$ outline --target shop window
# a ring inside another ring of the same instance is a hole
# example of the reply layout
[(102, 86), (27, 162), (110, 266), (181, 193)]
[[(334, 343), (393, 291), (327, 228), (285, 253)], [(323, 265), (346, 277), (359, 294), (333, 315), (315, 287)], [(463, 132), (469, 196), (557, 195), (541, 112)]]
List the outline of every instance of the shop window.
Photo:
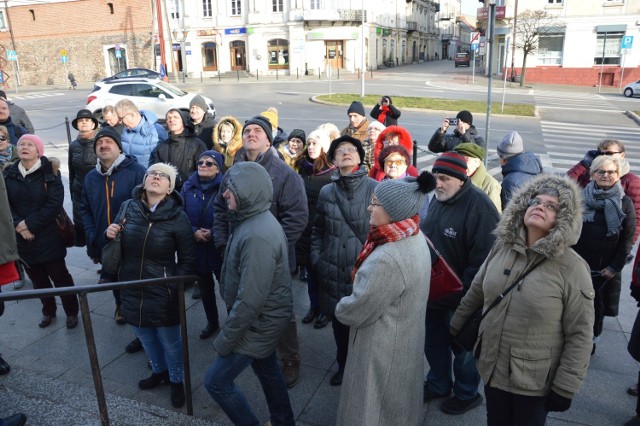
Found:
[(206, 42), (201, 44), (202, 49), (203, 71), (217, 71), (217, 57), (216, 44), (213, 42)]
[(288, 40), (282, 39), (273, 39), (268, 41), (268, 51), (269, 59), (268, 63), (269, 69), (287, 69), (289, 66), (289, 57), (288, 48), (289, 44)]
[(624, 33), (622, 32), (598, 32), (597, 39), (596, 50), (594, 60), (594, 65), (620, 65), (621, 61), (621, 44)]
[(561, 65), (562, 63), (563, 50), (564, 38), (564, 34), (544, 34), (539, 36), (537, 59), (539, 65)]

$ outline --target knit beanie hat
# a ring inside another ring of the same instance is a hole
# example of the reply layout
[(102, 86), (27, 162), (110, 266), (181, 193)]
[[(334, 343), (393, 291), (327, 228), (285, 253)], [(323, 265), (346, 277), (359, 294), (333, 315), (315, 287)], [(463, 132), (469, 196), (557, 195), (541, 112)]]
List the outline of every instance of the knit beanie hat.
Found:
[(381, 182), (375, 187), (374, 192), (377, 199), (389, 216), (392, 222), (398, 222), (416, 215), (423, 203), (425, 195), (435, 189), (435, 177), (430, 173), (426, 171), (421, 173), (418, 178), (412, 177), (408, 177), (400, 179), (388, 179)]
[(307, 146), (309, 140), (312, 139), (314, 140), (321, 146), (324, 153), (327, 154), (330, 148), (331, 143), (329, 135), (321, 129), (316, 129), (310, 133), (307, 139)]
[(207, 156), (213, 158), (216, 162), (219, 170), (222, 171), (224, 166), (224, 159), (223, 155), (219, 152), (212, 150), (207, 150), (203, 152), (202, 152), (198, 158), (199, 161), (202, 157)]
[(434, 163), (432, 169), (432, 173), (441, 173), (458, 179), (462, 181), (467, 181), (467, 173), (466, 175), (467, 165), (463, 156), (453, 151), (449, 151), (441, 154)]
[(306, 144), (306, 135), (304, 131), (300, 129), (293, 129), (289, 134), (287, 140), (288, 141), (290, 141), (294, 137), (299, 139), (302, 141), (303, 145)]
[(513, 156), (517, 155), (523, 152), (523, 140), (517, 131), (512, 131), (504, 137), (500, 143), (497, 147), (497, 152), (500, 158), (509, 158)]
[(164, 173), (169, 176), (170, 182), (170, 192), (174, 192), (177, 174), (177, 169), (173, 165), (165, 163), (155, 163), (148, 168), (145, 175), (145, 180), (150, 171), (155, 171)]
[(41, 138), (34, 134), (26, 134), (22, 136), (21, 136), (18, 141), (16, 145), (19, 146), (21, 141), (30, 141), (35, 145), (37, 149), (38, 155), (40, 157), (44, 155), (44, 144)]
[(260, 126), (265, 132), (270, 143), (273, 143), (273, 129), (271, 123), (268, 118), (267, 118), (261, 114), (250, 119), (245, 121), (242, 129), (242, 133), (244, 133), (244, 129), (251, 124)]
[(123, 150), (121, 140), (121, 134), (115, 130), (116, 129), (110, 126), (106, 126), (99, 131), (94, 138), (93, 147), (95, 152), (96, 148), (96, 144), (99, 139), (103, 137), (108, 137), (112, 139), (116, 143), (119, 148), (121, 153)]
[(464, 110), (459, 112), (455, 117), (466, 123), (469, 125), (473, 125), (473, 118), (472, 114), (468, 111)]
[(358, 153), (360, 157), (360, 163), (361, 165), (365, 158), (365, 152), (360, 141), (360, 140), (348, 135), (344, 135), (331, 142), (331, 144), (327, 154), (331, 162), (333, 162), (335, 157), (335, 152), (338, 146), (343, 143), (349, 143), (353, 145), (357, 148)]
[(270, 129), (269, 133), (273, 132), (273, 130), (278, 128), (278, 115), (277, 111), (273, 108), (269, 108), (269, 109), (265, 111), (260, 113), (259, 115), (267, 119), (270, 123), (272, 127), (272, 129)]
[(209, 108), (205, 100), (202, 96), (199, 95), (195, 95), (197, 96), (193, 97), (191, 101), (190, 100), (189, 108), (193, 107), (195, 105), (202, 109), (203, 111), (207, 112)]
[(363, 104), (361, 102), (357, 101), (353, 101), (350, 106), (348, 110), (347, 114), (354, 113), (356, 113), (362, 116), (366, 115)]
[(474, 143), (465, 142), (458, 145), (452, 149), (456, 152), (464, 156), (476, 158), (483, 160), (485, 155), (485, 150), (480, 146)]

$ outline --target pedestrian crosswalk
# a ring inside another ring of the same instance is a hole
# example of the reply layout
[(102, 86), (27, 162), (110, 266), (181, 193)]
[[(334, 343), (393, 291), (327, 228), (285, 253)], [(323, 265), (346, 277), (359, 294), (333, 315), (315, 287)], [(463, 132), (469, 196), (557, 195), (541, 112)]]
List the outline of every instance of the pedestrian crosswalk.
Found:
[(605, 139), (617, 139), (625, 145), (626, 157), (630, 164), (632, 173), (640, 174), (640, 130), (637, 126), (633, 127), (608, 126), (604, 125), (588, 125), (562, 122), (546, 121), (540, 121), (546, 154), (542, 155), (547, 163), (542, 165), (551, 167), (556, 171), (566, 171), (582, 159), (585, 153), (589, 150), (595, 149), (600, 142)]
[(50, 97), (64, 96), (66, 92), (37, 92), (39, 93), (34, 93), (16, 94), (8, 93), (9, 100), (13, 101), (17, 100), (36, 99)]
[(545, 109), (558, 109), (576, 111), (604, 111), (617, 112), (621, 109), (602, 96), (589, 93), (559, 92), (537, 90), (533, 92), (535, 104), (538, 108)]

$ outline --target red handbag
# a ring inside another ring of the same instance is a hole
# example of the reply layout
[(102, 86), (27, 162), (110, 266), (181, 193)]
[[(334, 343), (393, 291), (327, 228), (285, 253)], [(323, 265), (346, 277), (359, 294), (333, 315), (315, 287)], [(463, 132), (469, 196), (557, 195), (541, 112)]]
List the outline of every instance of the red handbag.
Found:
[(20, 278), (16, 267), (14, 262), (13, 261), (0, 265), (0, 285), (8, 284), (16, 281)]
[(444, 308), (455, 309), (463, 295), (463, 283), (429, 239), (425, 236), (432, 255), (432, 265), (428, 306), (432, 308)]

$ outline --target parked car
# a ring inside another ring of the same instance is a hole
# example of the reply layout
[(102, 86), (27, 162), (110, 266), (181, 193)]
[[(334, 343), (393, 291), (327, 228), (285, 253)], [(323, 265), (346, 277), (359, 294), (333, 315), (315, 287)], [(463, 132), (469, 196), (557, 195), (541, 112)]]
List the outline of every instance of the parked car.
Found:
[(144, 68), (130, 68), (103, 79), (100, 81), (109, 81), (118, 79), (131, 78), (141, 78), (156, 79), (160, 79), (161, 75), (157, 72), (153, 70)]
[(457, 53), (454, 59), (454, 60), (455, 67), (462, 66), (460, 65), (470, 66), (470, 59), (468, 53), (464, 52), (460, 52), (462, 53)]
[[(102, 121), (102, 109), (107, 105), (114, 105), (122, 99), (129, 99), (134, 102), (139, 109), (152, 111), (163, 121), (167, 111), (174, 108), (188, 112), (190, 102), (197, 94), (184, 91), (177, 87), (160, 80), (148, 79), (135, 79), (129, 78), (125, 79), (97, 82), (87, 99), (87, 107), (99, 121)], [(205, 100), (209, 108), (208, 112), (215, 118), (215, 108), (213, 102), (210, 98), (201, 95)]]
[(624, 88), (623, 92), (624, 96), (629, 97), (635, 96), (636, 95), (640, 95), (640, 80), (638, 80), (638, 81), (627, 84)]

